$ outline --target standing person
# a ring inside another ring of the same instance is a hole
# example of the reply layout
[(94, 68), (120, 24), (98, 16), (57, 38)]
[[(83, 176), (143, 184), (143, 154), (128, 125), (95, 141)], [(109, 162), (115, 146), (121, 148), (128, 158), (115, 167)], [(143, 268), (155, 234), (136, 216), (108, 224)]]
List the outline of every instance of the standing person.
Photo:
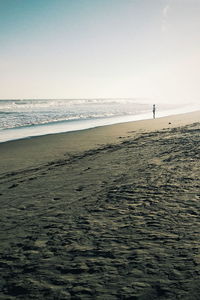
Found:
[(155, 104), (153, 104), (153, 117), (155, 120), (155, 115), (156, 109)]

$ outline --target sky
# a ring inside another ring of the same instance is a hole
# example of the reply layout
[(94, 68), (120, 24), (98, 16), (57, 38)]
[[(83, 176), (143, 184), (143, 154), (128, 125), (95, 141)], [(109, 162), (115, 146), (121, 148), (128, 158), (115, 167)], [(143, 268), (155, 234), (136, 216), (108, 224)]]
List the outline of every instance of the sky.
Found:
[(51, 98), (124, 98), (122, 97), (156, 99), (167, 102), (198, 102), (200, 97), (199, 92), (200, 66), (200, 0), (194, 0), (41, 0), (0, 0), (0, 99)]

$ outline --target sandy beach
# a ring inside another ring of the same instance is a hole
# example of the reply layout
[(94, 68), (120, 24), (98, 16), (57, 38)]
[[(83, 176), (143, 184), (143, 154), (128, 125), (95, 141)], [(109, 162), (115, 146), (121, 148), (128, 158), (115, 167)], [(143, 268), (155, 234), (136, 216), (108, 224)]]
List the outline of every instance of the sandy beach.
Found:
[(140, 299), (199, 299), (200, 289), (200, 221), (199, 217), (200, 201), (199, 179), (200, 175), (199, 149), (200, 137), (200, 112), (197, 112), (151, 120), (126, 123), (69, 133), (50, 135), (0, 144), (0, 241), (0, 300), (23, 299)]

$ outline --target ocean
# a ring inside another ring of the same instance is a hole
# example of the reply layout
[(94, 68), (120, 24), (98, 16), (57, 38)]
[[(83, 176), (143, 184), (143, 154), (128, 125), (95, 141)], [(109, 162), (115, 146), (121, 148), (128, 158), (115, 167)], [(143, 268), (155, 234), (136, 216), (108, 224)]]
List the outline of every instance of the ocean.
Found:
[[(125, 122), (147, 119), (152, 118), (152, 106), (154, 103), (150, 104), (144, 100), (140, 102), (136, 99), (39, 99), (35, 100), (29, 99), (24, 100), (0, 100), (0, 142), (4, 142), (17, 139), (27, 138), (35, 136), (80, 130), (101, 126)], [(159, 117), (197, 110), (200, 108), (196, 106), (179, 106), (158, 104), (156, 106), (157, 110), (156, 115)]]

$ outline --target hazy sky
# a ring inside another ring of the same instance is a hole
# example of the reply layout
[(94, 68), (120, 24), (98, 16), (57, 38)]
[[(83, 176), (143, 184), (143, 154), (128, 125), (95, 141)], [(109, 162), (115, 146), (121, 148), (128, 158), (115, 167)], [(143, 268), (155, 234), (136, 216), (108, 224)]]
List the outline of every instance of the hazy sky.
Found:
[(171, 101), (199, 101), (200, 63), (200, 0), (42, 0), (0, 0), (0, 98), (57, 98), (112, 97), (145, 97)]

